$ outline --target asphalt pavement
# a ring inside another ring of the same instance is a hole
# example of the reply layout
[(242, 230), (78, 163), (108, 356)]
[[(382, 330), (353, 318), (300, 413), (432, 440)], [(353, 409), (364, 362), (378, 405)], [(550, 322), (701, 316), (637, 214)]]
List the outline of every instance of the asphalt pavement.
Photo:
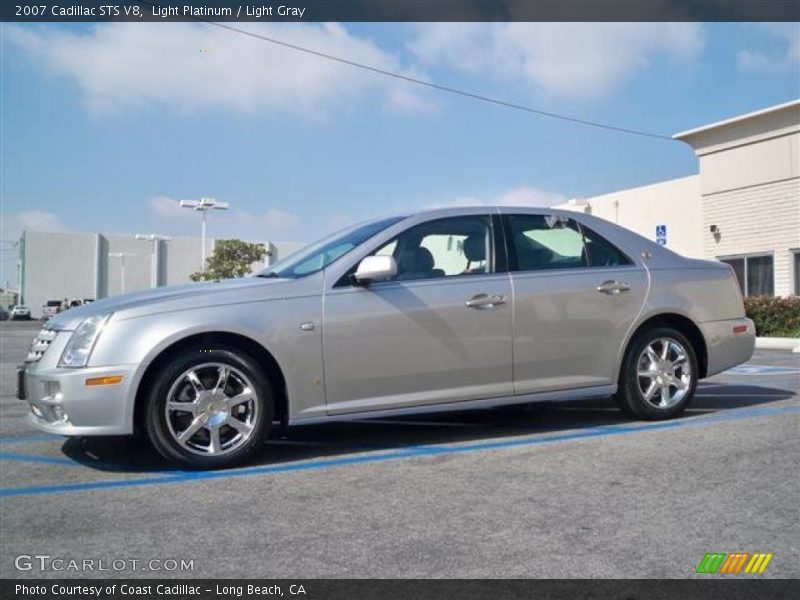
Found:
[[(14, 366), (22, 361), (39, 324), (0, 322), (0, 577), (216, 577), (479, 578), (522, 577), (691, 578), (704, 555), (710, 552), (767, 552), (774, 556), (763, 574), (736, 577), (800, 577), (800, 354), (758, 351), (748, 365), (701, 382), (694, 402), (683, 418), (658, 424), (625, 420), (610, 400), (530, 405), (512, 408), (318, 425), (292, 429), (285, 439), (271, 439), (250, 465), (228, 471), (187, 473), (165, 464), (145, 442), (124, 438), (72, 440), (36, 432), (26, 423), (27, 405), (15, 398)], [(94, 570), (69, 571), (69, 561), (92, 560)], [(25, 556), (48, 556), (26, 570)]]

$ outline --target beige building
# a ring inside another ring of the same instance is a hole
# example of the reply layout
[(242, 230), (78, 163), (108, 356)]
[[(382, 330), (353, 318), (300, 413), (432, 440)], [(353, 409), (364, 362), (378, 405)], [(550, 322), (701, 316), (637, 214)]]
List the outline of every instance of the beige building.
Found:
[(691, 145), (699, 160), (699, 171), (696, 175), (570, 202), (558, 207), (588, 212), (624, 226), (687, 256), (722, 260), (734, 266), (744, 293), (748, 295), (779, 295), (800, 294), (800, 101), (794, 101), (676, 134), (672, 137)]

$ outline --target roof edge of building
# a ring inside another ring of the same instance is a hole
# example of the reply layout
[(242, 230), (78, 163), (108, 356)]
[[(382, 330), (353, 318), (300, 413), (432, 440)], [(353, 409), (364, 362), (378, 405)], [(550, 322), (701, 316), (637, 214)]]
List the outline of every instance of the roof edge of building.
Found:
[(697, 134), (732, 125), (748, 120), (766, 115), (796, 106), (800, 109), (800, 98), (789, 101), (744, 114), (725, 119), (677, 133), (672, 135), (672, 139), (681, 140), (691, 137)]

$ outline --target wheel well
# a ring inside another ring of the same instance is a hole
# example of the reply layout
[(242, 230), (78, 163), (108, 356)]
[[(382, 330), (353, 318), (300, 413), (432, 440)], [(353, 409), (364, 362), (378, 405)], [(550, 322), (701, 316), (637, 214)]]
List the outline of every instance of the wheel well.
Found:
[(276, 360), (268, 350), (258, 343), (242, 335), (225, 332), (212, 332), (189, 336), (174, 343), (162, 351), (148, 366), (137, 388), (134, 410), (134, 429), (144, 430), (145, 393), (155, 375), (164, 364), (177, 354), (189, 347), (199, 345), (207, 346), (217, 344), (222, 344), (233, 347), (245, 353), (263, 368), (272, 387), (272, 391), (275, 398), (275, 419), (285, 425), (288, 420), (288, 396), (285, 378), (281, 369)]
[(693, 347), (697, 358), (699, 371), (699, 379), (705, 378), (707, 374), (708, 361), (707, 348), (705, 340), (702, 333), (695, 323), (690, 319), (682, 315), (671, 313), (665, 313), (650, 317), (639, 326), (630, 338), (629, 343), (635, 339), (640, 333), (648, 329), (659, 327), (670, 327), (680, 332), (689, 340)]

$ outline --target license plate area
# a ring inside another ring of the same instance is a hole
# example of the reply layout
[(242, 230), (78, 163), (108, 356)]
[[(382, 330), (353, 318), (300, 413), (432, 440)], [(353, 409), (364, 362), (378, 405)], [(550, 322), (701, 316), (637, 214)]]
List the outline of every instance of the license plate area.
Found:
[(26, 380), (25, 376), (26, 372), (25, 366), (18, 366), (17, 369), (17, 398), (21, 400), (26, 400), (28, 395), (26, 385)]

